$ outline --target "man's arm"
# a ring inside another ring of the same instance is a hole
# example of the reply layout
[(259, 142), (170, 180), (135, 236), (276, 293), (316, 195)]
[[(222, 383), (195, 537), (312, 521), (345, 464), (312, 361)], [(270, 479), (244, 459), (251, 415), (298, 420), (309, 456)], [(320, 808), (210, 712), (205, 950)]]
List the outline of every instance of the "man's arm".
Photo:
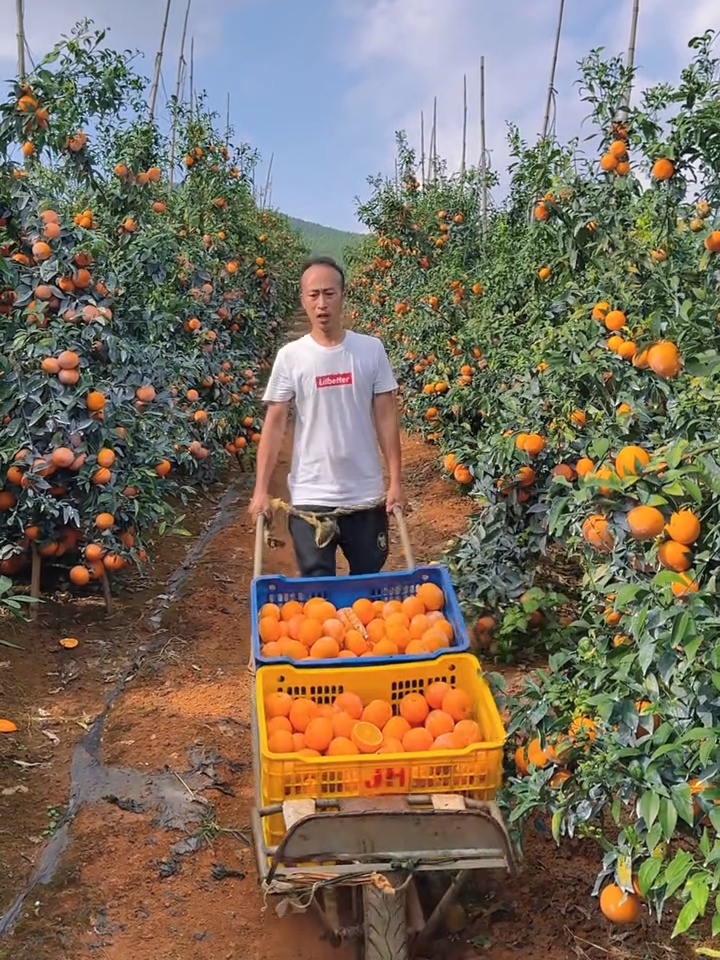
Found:
[(385, 392), (375, 395), (373, 402), (373, 413), (378, 441), (386, 463), (389, 477), (388, 501), (387, 506), (389, 511), (399, 504), (402, 466), (401, 461), (401, 448), (398, 410), (395, 392)]
[(287, 423), (289, 407), (289, 401), (269, 403), (264, 422), (256, 458), (256, 477), (254, 497), (267, 496), (271, 477), (277, 462)]
[(267, 408), (256, 458), (256, 478), (253, 496), (248, 508), (251, 515), (255, 521), (261, 514), (268, 514), (270, 505), (269, 490), (271, 477), (277, 462), (287, 423), (290, 401), (294, 396), (294, 389), (290, 378), (286, 372), (285, 357), (281, 349), (276, 358), (263, 398)]

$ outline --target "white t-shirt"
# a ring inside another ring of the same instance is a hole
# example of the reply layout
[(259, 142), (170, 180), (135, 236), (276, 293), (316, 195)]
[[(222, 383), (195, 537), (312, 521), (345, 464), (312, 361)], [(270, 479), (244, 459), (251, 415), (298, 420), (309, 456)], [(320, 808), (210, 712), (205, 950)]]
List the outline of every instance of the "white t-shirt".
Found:
[(296, 414), (292, 466), (288, 481), (291, 503), (298, 505), (349, 506), (371, 503), (381, 498), (384, 492), (383, 470), (372, 411), (372, 402), (375, 395), (396, 390), (397, 386), (383, 343), (375, 337), (346, 331), (343, 341), (338, 346), (324, 347), (307, 335), (285, 345), (278, 352), (263, 399), (265, 403), (295, 401)]

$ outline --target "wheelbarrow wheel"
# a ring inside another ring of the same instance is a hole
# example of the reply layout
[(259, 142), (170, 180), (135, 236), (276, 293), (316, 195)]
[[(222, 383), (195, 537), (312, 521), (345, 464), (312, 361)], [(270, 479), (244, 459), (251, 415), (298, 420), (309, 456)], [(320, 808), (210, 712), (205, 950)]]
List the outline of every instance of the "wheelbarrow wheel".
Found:
[(371, 883), (363, 885), (363, 920), (364, 942), (364, 960), (407, 960), (408, 956), (406, 908), (406, 896), (404, 888), (388, 893)]

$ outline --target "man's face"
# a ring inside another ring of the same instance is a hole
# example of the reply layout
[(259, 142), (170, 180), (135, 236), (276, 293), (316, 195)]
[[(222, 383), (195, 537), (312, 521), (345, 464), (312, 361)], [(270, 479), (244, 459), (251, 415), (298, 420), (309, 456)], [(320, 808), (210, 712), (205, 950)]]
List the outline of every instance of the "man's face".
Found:
[(339, 325), (342, 315), (343, 295), (340, 276), (336, 270), (326, 265), (314, 265), (305, 272), (302, 279), (301, 290), (302, 303), (313, 327), (325, 331), (333, 329)]

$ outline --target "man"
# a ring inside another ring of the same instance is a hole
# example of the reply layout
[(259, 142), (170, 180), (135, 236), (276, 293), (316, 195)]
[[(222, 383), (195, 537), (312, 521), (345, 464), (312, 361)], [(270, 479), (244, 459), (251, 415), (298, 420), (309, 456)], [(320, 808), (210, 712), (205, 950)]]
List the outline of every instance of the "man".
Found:
[[(338, 545), (348, 561), (351, 576), (380, 572), (388, 556), (388, 515), (401, 503), (401, 454), (395, 378), (381, 340), (343, 329), (344, 272), (332, 258), (318, 257), (305, 264), (301, 277), (301, 301), (310, 322), (310, 333), (283, 346), (278, 352), (264, 396), (267, 411), (257, 454), (255, 490), (248, 510), (253, 518), (270, 513), (269, 485), (287, 425), (290, 402), (295, 401), (295, 430), (291, 471), (288, 481), (292, 511), (288, 524), (301, 577), (335, 576)], [(317, 543), (316, 526), (296, 513), (330, 517), (335, 529), (329, 544)], [(389, 482), (385, 490), (379, 447), (385, 459)]]

